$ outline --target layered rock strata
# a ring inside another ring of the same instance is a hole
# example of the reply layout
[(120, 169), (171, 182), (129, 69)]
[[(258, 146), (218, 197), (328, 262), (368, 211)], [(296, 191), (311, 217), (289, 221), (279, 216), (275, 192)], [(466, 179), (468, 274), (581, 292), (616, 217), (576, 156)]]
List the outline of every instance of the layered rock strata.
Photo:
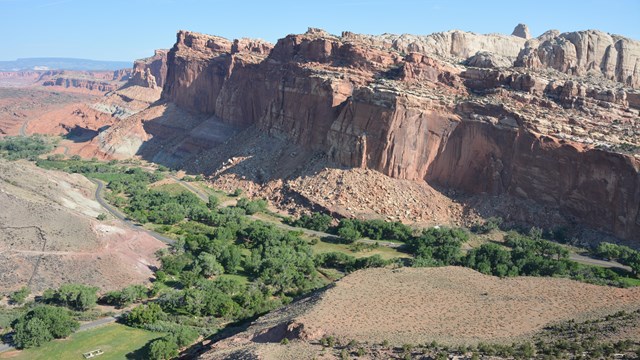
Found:
[(218, 37), (182, 31), (167, 56), (167, 73), (162, 98), (189, 111), (211, 115), (235, 127), (255, 126), (310, 150), (324, 152), (340, 166), (369, 168), (395, 178), (423, 181), (475, 194), (508, 195), (555, 207), (572, 220), (635, 241), (640, 226), (639, 125), (637, 84), (638, 42), (593, 31), (560, 34), (549, 32), (535, 39), (501, 35), (482, 35), (455, 31), (424, 36), (396, 35), (369, 36), (345, 33), (338, 37), (312, 28), (306, 34), (286, 36), (274, 45), (247, 39), (232, 41)]

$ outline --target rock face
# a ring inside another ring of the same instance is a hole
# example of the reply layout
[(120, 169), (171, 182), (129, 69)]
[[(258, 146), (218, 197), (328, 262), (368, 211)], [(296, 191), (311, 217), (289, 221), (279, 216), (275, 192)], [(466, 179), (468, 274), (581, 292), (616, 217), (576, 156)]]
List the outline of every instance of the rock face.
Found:
[(472, 56), (466, 61), (466, 65), (474, 67), (487, 68), (494, 68), (509, 67), (513, 65), (513, 62), (506, 58), (499, 55), (488, 52), (479, 52)]
[(134, 63), (131, 77), (127, 85), (132, 85), (153, 88), (162, 88), (165, 82), (167, 70), (167, 50), (156, 50), (153, 57), (137, 60)]
[(514, 29), (511, 35), (514, 36), (526, 39), (530, 39), (531, 37), (529, 30), (527, 25), (525, 24), (519, 23)]
[(99, 72), (56, 70), (41, 72), (37, 82), (44, 86), (53, 86), (92, 92), (106, 93), (118, 89), (128, 77), (126, 70), (119, 70), (114, 72), (106, 71)]
[(515, 66), (523, 66), (531, 68), (540, 68), (549, 67), (568, 74), (579, 75), (598, 74), (607, 79), (619, 82), (631, 87), (636, 88), (640, 86), (640, 42), (619, 36), (605, 33), (595, 30), (587, 30), (560, 34), (556, 36), (544, 35), (527, 43), (518, 56)]
[(75, 90), (99, 93), (104, 93), (118, 89), (129, 77), (131, 73), (131, 69), (123, 69), (114, 71), (77, 71), (59, 70), (37, 71), (0, 72), (0, 82), (3, 86), (28, 85), (55, 86)]
[(106, 92), (113, 91), (120, 87), (119, 84), (115, 84), (111, 83), (92, 80), (72, 78), (57, 77), (56, 79), (42, 81), (42, 86), (58, 86), (66, 88), (74, 88), (85, 89), (91, 91), (102, 92)]
[[(640, 161), (631, 154), (614, 153), (609, 150), (639, 148), (638, 93), (630, 87), (637, 85), (632, 63), (638, 61), (635, 41), (592, 31), (560, 34), (550, 32), (530, 41), (515, 36), (483, 35), (454, 31), (426, 36), (396, 35), (371, 36), (348, 33), (336, 37), (316, 28), (305, 33), (281, 38), (275, 46), (260, 41), (227, 39), (183, 31), (178, 33), (177, 42), (167, 55), (167, 73), (162, 98), (189, 111), (211, 115), (225, 123), (238, 127), (256, 126), (275, 137), (284, 138), (311, 151), (323, 152), (337, 165), (373, 169), (395, 178), (422, 181), (474, 194), (506, 195), (557, 209), (574, 221), (637, 243), (640, 229)], [(579, 75), (601, 71), (620, 83), (595, 82)], [(568, 74), (550, 78), (547, 72), (536, 70), (549, 67)], [(459, 65), (459, 60), (471, 57), (468, 68)], [(509, 66), (515, 58), (524, 69), (514, 69)]]

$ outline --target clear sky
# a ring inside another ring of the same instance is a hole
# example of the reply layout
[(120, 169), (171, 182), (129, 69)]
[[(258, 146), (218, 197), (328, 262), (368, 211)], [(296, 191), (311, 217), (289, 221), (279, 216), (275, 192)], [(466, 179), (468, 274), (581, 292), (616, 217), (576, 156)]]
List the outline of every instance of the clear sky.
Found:
[(368, 34), (395, 33), (426, 34), (454, 29), (485, 33), (497, 32), (510, 34), (516, 24), (520, 22), (528, 24), (532, 34), (536, 36), (551, 28), (566, 31), (597, 29), (640, 40), (640, 0), (510, 0), (396, 0), (392, 1), (376, 0), (284, 0), (238, 1), (196, 0), (0, 0), (0, 32), (3, 36), (0, 52), (0, 60), (13, 60), (20, 57), (69, 57), (128, 61), (152, 55), (155, 48), (170, 48), (174, 43), (176, 30), (183, 29), (224, 36), (228, 38), (249, 37), (260, 38), (273, 42), (287, 34), (304, 32), (309, 27), (319, 27), (337, 35), (344, 30)]

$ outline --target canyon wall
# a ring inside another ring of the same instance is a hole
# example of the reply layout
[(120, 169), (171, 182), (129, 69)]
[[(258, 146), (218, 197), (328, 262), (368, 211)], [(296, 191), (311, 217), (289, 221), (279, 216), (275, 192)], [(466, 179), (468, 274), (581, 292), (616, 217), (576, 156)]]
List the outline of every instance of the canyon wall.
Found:
[(167, 64), (167, 50), (161, 50), (156, 50), (153, 56), (144, 59), (136, 60), (134, 63), (131, 75), (128, 84), (152, 88), (162, 88), (166, 82)]
[(43, 86), (55, 86), (67, 88), (83, 89), (84, 90), (96, 92), (102, 92), (104, 93), (116, 90), (121, 86), (121, 84), (96, 80), (89, 79), (75, 78), (57, 77), (53, 79), (41, 81)]
[[(284, 138), (309, 149), (325, 152), (337, 165), (373, 169), (395, 178), (424, 181), (475, 194), (508, 195), (555, 207), (575, 221), (635, 241), (640, 230), (640, 161), (632, 155), (610, 152), (606, 147), (638, 142), (630, 104), (636, 96), (637, 74), (629, 71), (629, 64), (637, 60), (631, 40), (612, 37), (598, 48), (576, 53), (576, 57), (543, 55), (563, 52), (563, 46), (548, 52), (549, 39), (575, 39), (573, 35), (553, 34), (530, 40), (519, 37), (450, 32), (423, 37), (366, 36), (346, 33), (339, 37), (311, 28), (306, 34), (286, 36), (274, 45), (247, 39), (232, 41), (218, 37), (182, 31), (178, 33), (176, 45), (167, 54), (167, 73), (162, 98), (190, 111), (214, 115), (222, 121), (239, 127), (256, 126), (277, 137)], [(480, 51), (489, 51), (510, 61), (520, 62), (529, 69), (496, 70), (461, 67), (458, 61), (445, 61), (441, 56), (470, 57)], [(591, 84), (578, 78), (550, 79), (534, 70), (540, 67), (549, 67), (578, 77), (582, 70), (601, 70), (603, 75), (620, 82), (626, 89)], [(589, 135), (610, 127), (611, 123), (625, 126), (620, 132), (593, 139)], [(611, 53), (612, 46), (624, 50), (610, 60), (594, 61), (594, 54)], [(579, 141), (561, 140), (559, 136), (571, 136)], [(598, 141), (606, 148), (596, 149), (593, 141)]]

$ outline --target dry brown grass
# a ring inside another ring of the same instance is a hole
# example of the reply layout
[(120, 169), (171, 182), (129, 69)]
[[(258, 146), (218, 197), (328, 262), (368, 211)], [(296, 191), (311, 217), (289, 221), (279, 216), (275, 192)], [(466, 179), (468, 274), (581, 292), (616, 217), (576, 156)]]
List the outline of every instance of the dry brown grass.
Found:
[(418, 344), (433, 341), (452, 344), (471, 344), (481, 342), (509, 342), (532, 334), (551, 323), (572, 319), (584, 319), (614, 312), (619, 310), (640, 308), (640, 289), (620, 289), (586, 284), (566, 279), (523, 277), (502, 279), (484, 275), (466, 268), (446, 267), (421, 269), (405, 268), (396, 270), (378, 269), (357, 272), (338, 282), (336, 286), (322, 295), (321, 299), (313, 309), (297, 319), (312, 338), (325, 335), (332, 335), (340, 338), (379, 342), (385, 339), (397, 344), (408, 343)]
[[(529, 341), (547, 325), (572, 320), (600, 319), (621, 310), (640, 310), (640, 288), (624, 289), (591, 285), (566, 279), (525, 277), (503, 279), (484, 275), (467, 268), (455, 267), (434, 268), (369, 269), (355, 272), (338, 281), (334, 287), (264, 316), (254, 322), (246, 331), (214, 344), (202, 355), (201, 359), (313, 359), (334, 359), (342, 347), (324, 350), (319, 341), (322, 337), (333, 336), (342, 346), (354, 339), (370, 351), (364, 358), (389, 358), (389, 352), (379, 345), (386, 340), (398, 348), (404, 344), (425, 345), (435, 341), (447, 345), (474, 345), (480, 343), (507, 343)], [(602, 340), (633, 339), (638, 330), (637, 326), (618, 327), (617, 332), (604, 334)], [(292, 340), (286, 346), (278, 343), (285, 337)]]

